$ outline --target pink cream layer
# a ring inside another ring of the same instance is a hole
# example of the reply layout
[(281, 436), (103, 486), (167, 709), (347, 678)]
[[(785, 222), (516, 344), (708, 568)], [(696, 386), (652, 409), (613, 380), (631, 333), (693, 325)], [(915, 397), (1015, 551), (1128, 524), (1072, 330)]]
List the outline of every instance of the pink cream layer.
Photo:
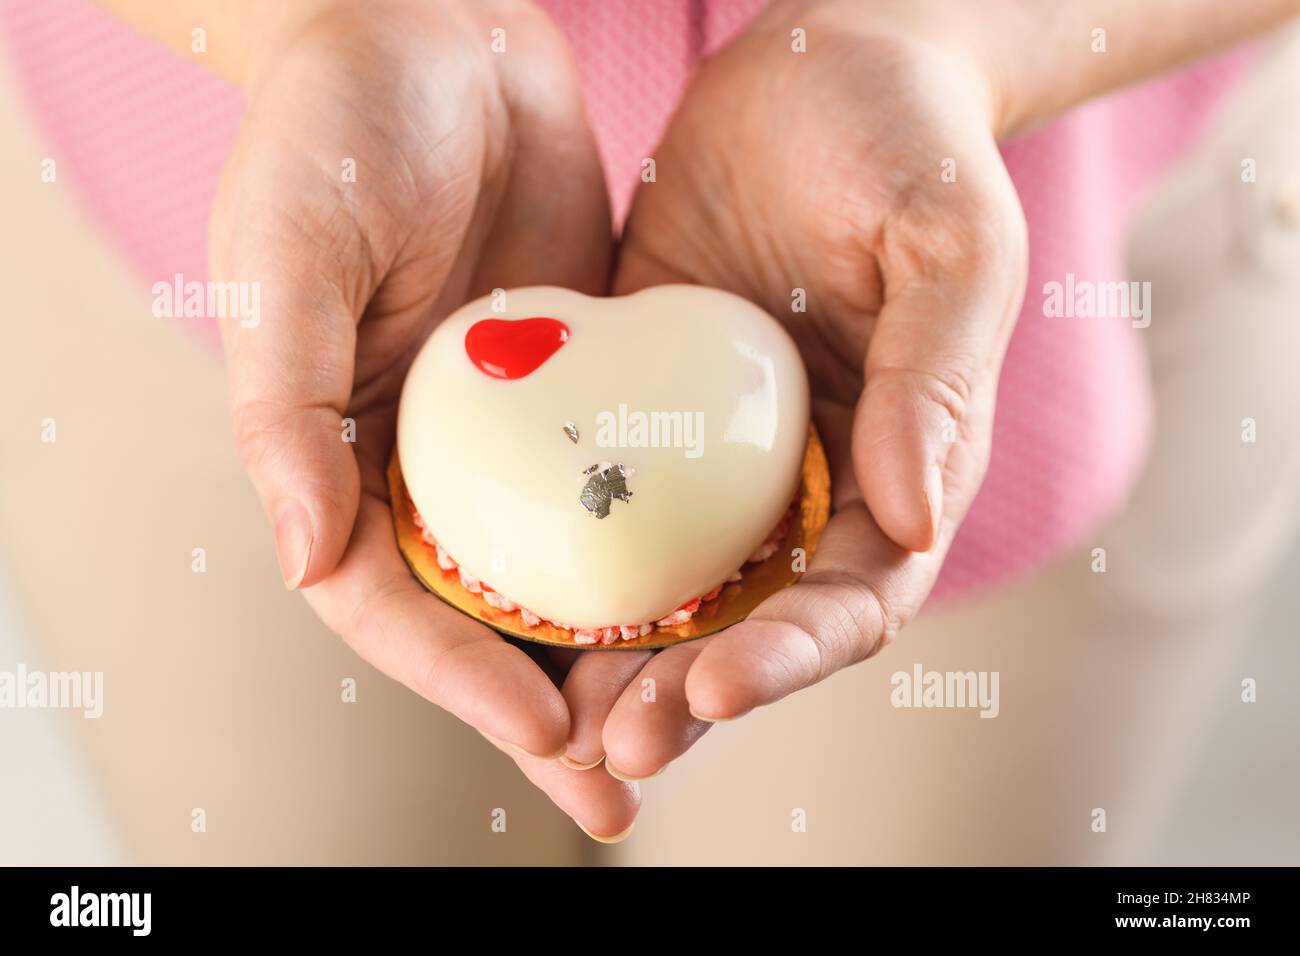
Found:
[[(462, 588), (479, 595), (491, 606), (506, 613), (517, 612), (525, 626), (534, 627), (544, 623), (573, 633), (574, 643), (579, 645), (612, 644), (620, 640), (632, 640), (649, 634), (657, 627), (679, 626), (690, 621), (703, 603), (716, 599), (726, 584), (741, 580), (743, 567), (737, 570), (725, 581), (704, 594), (689, 601), (664, 617), (652, 622), (593, 628), (579, 628), (546, 619), (504, 596), (467, 572), (438, 543), (412, 504), (411, 510), (416, 527), (420, 530), (422, 541), (435, 551), (438, 567), (446, 572), (457, 572)], [(767, 560), (778, 550), (793, 517), (796, 504), (792, 504), (778, 524), (754, 553), (746, 560), (745, 565), (754, 564)]]

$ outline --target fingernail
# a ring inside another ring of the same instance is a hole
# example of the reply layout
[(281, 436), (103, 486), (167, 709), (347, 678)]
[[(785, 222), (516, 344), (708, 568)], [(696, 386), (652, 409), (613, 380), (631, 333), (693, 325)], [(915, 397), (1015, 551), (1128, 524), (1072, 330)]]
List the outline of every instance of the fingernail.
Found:
[(625, 840), (631, 833), (635, 825), (635, 821), (631, 824), (623, 831), (617, 834), (610, 836), (603, 836), (595, 834), (590, 831), (579, 822), (575, 820), (575, 823), (587, 836), (596, 841), (605, 844), (616, 844)]
[(598, 766), (605, 760), (605, 756), (603, 755), (595, 761), (590, 763), (580, 763), (569, 757), (566, 753), (559, 758), (561, 763), (571, 769), (579, 771), (584, 771), (592, 769)]
[(926, 474), (924, 492), (929, 512), (931, 530), (930, 543), (931, 548), (937, 540), (942, 514), (943, 484), (941, 467), (937, 464), (931, 464)]
[(283, 579), (286, 587), (291, 590), (298, 588), (307, 572), (313, 540), (311, 520), (306, 510), (300, 503), (293, 501), (283, 506), (277, 514), (274, 525), (278, 558)]
[(658, 770), (651, 774), (643, 776), (634, 776), (626, 774), (618, 770), (609, 763), (606, 758), (605, 768), (609, 774), (619, 780), (626, 782), (636, 782), (656, 777), (664, 772), (667, 765), (662, 766)]
[(562, 747), (553, 753), (545, 755), (536, 754), (528, 750), (517, 744), (511, 743), (510, 746), (516, 751), (526, 756), (547, 760), (562, 758), (566, 752), (566, 748)]
[(745, 716), (751, 711), (747, 710), (735, 715), (727, 717), (708, 717), (697, 713), (693, 710), (689, 710), (691, 716), (698, 720), (709, 723), (717, 723), (735, 721)]
[(507, 748), (525, 756), (541, 759), (554, 759), (561, 758), (565, 752), (565, 747), (552, 754), (543, 756), (531, 752), (517, 744), (499, 739), (481, 730), (477, 730), (482, 737), (504, 752)]

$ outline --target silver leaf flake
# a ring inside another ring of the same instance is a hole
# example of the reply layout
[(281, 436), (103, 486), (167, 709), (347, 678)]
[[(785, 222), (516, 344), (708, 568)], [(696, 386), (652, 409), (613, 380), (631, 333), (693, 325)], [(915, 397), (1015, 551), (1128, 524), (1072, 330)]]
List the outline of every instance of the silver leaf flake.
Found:
[(627, 488), (626, 481), (629, 471), (621, 464), (600, 463), (589, 467), (582, 473), (588, 477), (579, 497), (579, 501), (587, 511), (602, 519), (610, 514), (612, 500), (616, 498), (625, 502), (629, 501), (632, 494)]
[(570, 421), (566, 421), (563, 427), (563, 430), (567, 437), (575, 444), (577, 444), (579, 440), (579, 432), (575, 425)]

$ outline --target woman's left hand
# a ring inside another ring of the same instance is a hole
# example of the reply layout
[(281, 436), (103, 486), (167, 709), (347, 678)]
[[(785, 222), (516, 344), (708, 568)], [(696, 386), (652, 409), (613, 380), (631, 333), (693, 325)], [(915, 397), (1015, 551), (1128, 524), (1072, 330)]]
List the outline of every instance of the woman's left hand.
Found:
[[(800, 348), (811, 379), (814, 415), (832, 466), (833, 516), (801, 582), (767, 599), (747, 620), (716, 636), (649, 654), (584, 654), (563, 687), (573, 715), (568, 757), (585, 764), (606, 755), (609, 772), (627, 780), (652, 776), (687, 749), (714, 721), (734, 719), (868, 657), (893, 638), (926, 598), (986, 470), (1000, 362), (1021, 304), (1027, 265), (1026, 224), (996, 145), (990, 84), (961, 51), (861, 7), (828, 2), (773, 4), (739, 39), (702, 68), (655, 154), (656, 182), (642, 185), (630, 215), (615, 281), (615, 295), (674, 281), (729, 289), (763, 306), (786, 325)], [(807, 53), (792, 50), (794, 28), (806, 30)]]

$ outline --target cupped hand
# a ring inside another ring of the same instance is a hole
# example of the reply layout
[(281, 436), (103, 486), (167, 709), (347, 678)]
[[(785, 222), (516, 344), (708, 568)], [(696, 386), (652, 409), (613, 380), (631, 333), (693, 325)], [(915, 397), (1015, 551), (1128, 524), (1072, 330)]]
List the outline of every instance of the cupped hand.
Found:
[(556, 761), (570, 734), (569, 710), (546, 666), (424, 591), (409, 572), (395, 545), (384, 470), (394, 442), (397, 401), (407, 366), (435, 323), (455, 307), (493, 289), (548, 283), (600, 294), (607, 288), (612, 242), (604, 183), (568, 53), (556, 29), (528, 3), (514, 2), (325, 3), (264, 43), (250, 59), (246, 116), (221, 181), (211, 223), (211, 273), (216, 280), (259, 284), (260, 321), (223, 320), (237, 446), (271, 520), (285, 584), (303, 588), (315, 611), (365, 659), (490, 737), (589, 832), (611, 836), (630, 826), (640, 797), (635, 787), (601, 774), (583, 774)]
[[(1023, 293), (1027, 257), (1024, 218), (993, 138), (995, 99), (986, 75), (955, 41), (951, 24), (913, 24), (905, 4), (775, 2), (733, 43), (701, 68), (655, 154), (656, 182), (641, 185), (626, 229), (615, 279), (616, 295), (671, 281), (727, 288), (760, 304), (785, 324), (802, 352), (810, 375), (815, 419), (829, 453), (834, 510), (815, 556), (798, 584), (769, 598), (746, 620), (719, 635), (659, 652), (633, 674), (613, 655), (596, 655), (587, 667), (593, 686), (606, 670), (623, 679), (621, 691), (606, 690), (603, 732), (580, 756), (591, 760), (600, 748), (611, 772), (628, 780), (651, 776), (679, 755), (713, 722), (743, 715), (868, 657), (891, 640), (922, 604), (986, 470), (998, 373)], [(796, 52), (797, 29), (803, 30), (807, 52)], [(653, 678), (653, 701), (642, 689)]]

